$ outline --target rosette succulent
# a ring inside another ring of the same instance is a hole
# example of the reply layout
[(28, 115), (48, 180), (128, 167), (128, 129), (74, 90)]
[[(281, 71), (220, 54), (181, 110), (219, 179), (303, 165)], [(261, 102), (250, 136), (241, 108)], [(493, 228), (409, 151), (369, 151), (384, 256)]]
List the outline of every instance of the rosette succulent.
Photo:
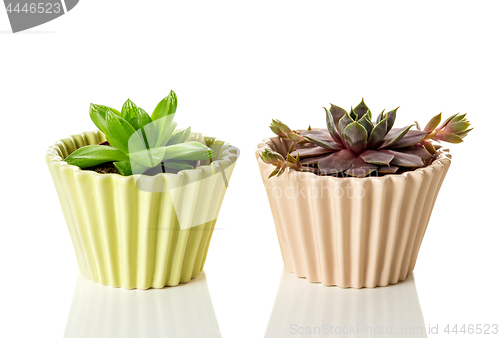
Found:
[(120, 111), (106, 106), (94, 104), (90, 104), (90, 117), (99, 130), (105, 134), (107, 141), (97, 145), (91, 145), (80, 148), (69, 155), (65, 160), (69, 164), (75, 165), (83, 169), (105, 164), (112, 165), (123, 175), (140, 174), (144, 173), (150, 175), (163, 172), (175, 173), (181, 170), (195, 168), (203, 160), (211, 160), (216, 152), (203, 144), (195, 141), (186, 142), (190, 135), (190, 128), (173, 133), (177, 124), (173, 120), (177, 106), (177, 96), (172, 90), (169, 95), (159, 102), (151, 116), (145, 111), (130, 100), (126, 101)]
[[(266, 163), (276, 166), (270, 177), (282, 174), (287, 167), (294, 170), (307, 171), (322, 175), (362, 177), (372, 174), (381, 175), (398, 173), (430, 164), (435, 157), (440, 146), (439, 142), (461, 143), (470, 131), (470, 123), (465, 118), (466, 114), (456, 114), (448, 118), (441, 124), (441, 113), (432, 118), (422, 131), (417, 123), (401, 128), (393, 128), (396, 118), (397, 108), (388, 112), (382, 111), (373, 122), (372, 113), (363, 100), (348, 112), (342, 108), (332, 104), (329, 110), (325, 108), (327, 128), (315, 130), (293, 130), (279, 120), (273, 120), (270, 126), (271, 130), (290, 146), (287, 154), (280, 154), (271, 141), (270, 148), (261, 152), (261, 159)], [(416, 125), (416, 130), (410, 129)]]

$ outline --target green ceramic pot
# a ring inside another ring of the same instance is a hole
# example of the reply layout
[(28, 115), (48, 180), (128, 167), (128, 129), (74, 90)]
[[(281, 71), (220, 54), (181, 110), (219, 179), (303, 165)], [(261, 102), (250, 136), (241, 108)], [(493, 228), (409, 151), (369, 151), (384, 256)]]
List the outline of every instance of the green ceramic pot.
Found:
[(67, 164), (64, 160), (70, 153), (83, 146), (97, 144), (104, 141), (104, 136), (99, 130), (75, 135), (57, 142), (48, 149), (46, 161), (53, 179), (73, 244), (81, 273), (90, 279), (101, 284), (130, 289), (161, 288), (187, 282), (198, 275), (203, 269), (209, 245), (221, 204), (238, 155), (238, 149), (222, 141), (193, 132), (187, 141), (198, 141), (217, 151), (216, 157), (212, 163), (203, 163), (195, 169), (182, 171), (177, 174), (159, 174), (153, 177), (139, 175), (123, 176), (116, 174), (101, 174)]

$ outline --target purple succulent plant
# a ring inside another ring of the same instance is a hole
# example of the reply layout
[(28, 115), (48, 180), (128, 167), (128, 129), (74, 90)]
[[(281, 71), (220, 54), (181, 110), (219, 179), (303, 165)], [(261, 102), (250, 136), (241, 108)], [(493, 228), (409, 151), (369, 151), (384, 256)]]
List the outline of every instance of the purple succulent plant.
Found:
[(363, 100), (356, 107), (349, 112), (332, 104), (329, 110), (325, 108), (327, 129), (295, 131), (291, 129), (279, 120), (273, 120), (270, 129), (283, 140), (290, 144), (288, 154), (281, 154), (272, 149), (266, 149), (261, 155), (261, 159), (266, 163), (277, 166), (270, 177), (282, 174), (286, 167), (296, 170), (307, 171), (322, 175), (364, 177), (373, 173), (378, 175), (391, 174), (414, 169), (428, 165), (432, 161), (440, 147), (438, 143), (442, 141), (453, 143), (460, 143), (471, 130), (469, 121), (465, 119), (465, 114), (456, 114), (448, 118), (438, 127), (441, 120), (441, 113), (432, 118), (422, 131), (416, 122), (417, 130), (410, 130), (414, 125), (407, 126), (402, 128), (393, 128), (396, 117), (397, 108), (386, 113), (380, 113), (374, 123), (372, 119), (372, 113)]

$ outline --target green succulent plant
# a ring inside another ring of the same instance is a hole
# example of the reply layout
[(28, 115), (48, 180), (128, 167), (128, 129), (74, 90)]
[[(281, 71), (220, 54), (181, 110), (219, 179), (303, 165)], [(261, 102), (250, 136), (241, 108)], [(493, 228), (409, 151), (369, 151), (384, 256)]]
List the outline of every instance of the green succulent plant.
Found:
[(465, 118), (466, 114), (456, 114), (448, 118), (440, 126), (441, 118), (441, 113), (432, 118), (422, 131), (416, 122), (417, 130), (410, 130), (414, 125), (407, 126), (402, 128), (393, 128), (398, 108), (385, 113), (385, 111), (379, 114), (375, 121), (372, 121), (372, 113), (363, 100), (355, 108), (351, 108), (350, 112), (332, 104), (328, 111), (325, 107), (327, 129), (297, 131), (291, 129), (280, 120), (273, 120), (270, 126), (271, 130), (283, 140), (287, 140), (290, 146), (287, 154), (281, 154), (274, 149), (266, 149), (261, 154), (261, 160), (276, 167), (269, 177), (282, 174), (287, 167), (296, 170), (312, 172), (321, 175), (364, 177), (374, 172), (379, 175), (392, 174), (425, 166), (431, 163), (440, 147), (439, 142), (461, 143), (463, 139), (472, 129), (469, 122)]
[(111, 162), (121, 174), (125, 176), (135, 174), (155, 172), (174, 172), (195, 167), (202, 160), (209, 160), (215, 155), (215, 151), (201, 143), (193, 141), (186, 142), (191, 132), (190, 128), (174, 133), (177, 124), (173, 120), (177, 106), (177, 96), (172, 90), (169, 95), (159, 102), (151, 116), (131, 101), (127, 100), (120, 111), (106, 106), (94, 104), (90, 104), (90, 116), (95, 125), (105, 134), (107, 142), (99, 145), (91, 145), (80, 148), (69, 155), (65, 160), (69, 164), (75, 165), (83, 169)]

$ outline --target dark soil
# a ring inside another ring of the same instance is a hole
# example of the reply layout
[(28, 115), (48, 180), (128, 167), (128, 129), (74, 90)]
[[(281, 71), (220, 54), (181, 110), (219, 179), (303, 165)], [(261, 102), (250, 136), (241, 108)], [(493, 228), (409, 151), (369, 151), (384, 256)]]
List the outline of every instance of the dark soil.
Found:
[(119, 172), (113, 164), (112, 162), (107, 162), (109, 163), (104, 163), (96, 166), (88, 167), (82, 170), (89, 170), (94, 171), (98, 173), (104, 174), (109, 173), (113, 173), (120, 174)]
[[(108, 162), (96, 166), (88, 167), (81, 170), (88, 170), (103, 174), (114, 173), (121, 175), (112, 162)], [(164, 167), (161, 164), (153, 168), (149, 168), (143, 175), (154, 176), (160, 173), (176, 173), (179, 171)], [(186, 161), (190, 164), (195, 168), (199, 166), (199, 161)], [(103, 141), (98, 145), (110, 146), (109, 141)]]

